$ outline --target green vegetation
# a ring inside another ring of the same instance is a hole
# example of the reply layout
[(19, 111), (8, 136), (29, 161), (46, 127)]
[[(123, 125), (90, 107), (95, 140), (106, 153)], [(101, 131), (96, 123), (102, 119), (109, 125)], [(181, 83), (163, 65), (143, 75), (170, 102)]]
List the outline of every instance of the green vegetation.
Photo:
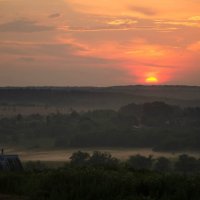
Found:
[(122, 106), (128, 104), (132, 102), (141, 103), (157, 101), (164, 101), (168, 103), (183, 106), (200, 106), (200, 87), (184, 86), (141, 86), (126, 86), (104, 87), (10, 87), (0, 88), (0, 105), (5, 106), (33, 106), (37, 105), (52, 106), (62, 106), (64, 105), (70, 108), (76, 109), (80, 108), (84, 109), (118, 109)]
[[(200, 150), (200, 107), (193, 107), (199, 104), (200, 95), (198, 87), (186, 87), (154, 86), (150, 87), (140, 86), (128, 86), (127, 87), (95, 88), (0, 88), (0, 106), (25, 106), (66, 106), (74, 108), (80, 108), (86, 111), (78, 112), (71, 109), (70, 113), (64, 114), (58, 113), (48, 114), (18, 115), (11, 117), (0, 117), (0, 146), (20, 147), (32, 149), (47, 148), (52, 149), (96, 147), (150, 148), (156, 151)], [(59, 168), (54, 167), (50, 169), (44, 162), (25, 162), (23, 172), (12, 172), (0, 171), (0, 198), (20, 199), (19, 196), (29, 200), (130, 200), (198, 200), (200, 196), (200, 159), (183, 154), (176, 159), (170, 159), (163, 157), (155, 158), (151, 156), (146, 157), (139, 155), (130, 156), (127, 160), (123, 161), (116, 159), (110, 154), (96, 151), (91, 154), (79, 151), (72, 154), (69, 162)], [(181, 100), (174, 99), (180, 96)]]
[(51, 114), (47, 116), (37, 115), (24, 116), (20, 115), (9, 118), (0, 118), (0, 137), (1, 145), (13, 146), (17, 146), (25, 148), (37, 148), (46, 147), (51, 148), (90, 147), (116, 147), (139, 148), (152, 148), (156, 151), (200, 150), (200, 107), (195, 107), (181, 108), (177, 106), (173, 106), (160, 102), (152, 102), (154, 103), (136, 104), (133, 103), (123, 107), (119, 111), (109, 110), (100, 110), (83, 112), (79, 113), (75, 111), (68, 114)]
[[(103, 153), (98, 151), (94, 151), (92, 155), (91, 155), (86, 152), (79, 151), (74, 153), (73, 153), (70, 159), (70, 162), (71, 166), (80, 167), (88, 167), (88, 166), (97, 168), (116, 169), (124, 169), (132, 171), (133, 170), (145, 170), (161, 172), (175, 172), (187, 174), (193, 174), (200, 173), (200, 160), (186, 154), (183, 154), (179, 156), (176, 160), (171, 160), (167, 158), (164, 157), (154, 158), (151, 156), (146, 157), (138, 154), (139, 155), (130, 156), (127, 160), (122, 162), (108, 153)], [(40, 166), (42, 165), (38, 163), (38, 164), (34, 166), (37, 166), (37, 168), (33, 168), (34, 170), (36, 169), (41, 170)]]
[(195, 200), (199, 199), (200, 193), (200, 160), (186, 155), (182, 155), (175, 161), (171, 161), (166, 158), (153, 159), (152, 157), (144, 157), (139, 155), (130, 157), (127, 161), (121, 162), (107, 153), (95, 152), (91, 155), (80, 151), (74, 153), (71, 157), (71, 161), (62, 168), (54, 170), (52, 170), (45, 168), (41, 168), (41, 163), (36, 163), (33, 165), (29, 165), (24, 172), (19, 173), (13, 172), (0, 172), (0, 193), (5, 194), (21, 196), (25, 196), (30, 200), (67, 200), (116, 200), (157, 200)]

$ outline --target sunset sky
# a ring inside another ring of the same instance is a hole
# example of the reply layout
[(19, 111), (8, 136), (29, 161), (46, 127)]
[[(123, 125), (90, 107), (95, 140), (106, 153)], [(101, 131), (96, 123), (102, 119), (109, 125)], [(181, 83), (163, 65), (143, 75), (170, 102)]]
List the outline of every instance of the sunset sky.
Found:
[(194, 0), (111, 0), (16, 0), (0, 0), (0, 86), (101, 86), (135, 84), (171, 84), (200, 85), (200, 0)]

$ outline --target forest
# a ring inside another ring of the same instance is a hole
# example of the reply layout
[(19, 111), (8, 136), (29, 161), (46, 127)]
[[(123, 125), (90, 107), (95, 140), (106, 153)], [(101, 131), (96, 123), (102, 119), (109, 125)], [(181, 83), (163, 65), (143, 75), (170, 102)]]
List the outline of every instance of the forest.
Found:
[[(183, 100), (184, 104), (176, 104), (169, 101), (149, 101), (152, 97), (147, 98), (146, 101), (134, 101), (130, 94), (134, 89), (137, 94), (137, 88), (130, 87), (125, 93), (129, 96), (125, 102), (123, 97), (114, 106), (110, 105), (125, 91), (121, 88), (112, 88), (98, 91), (92, 88), (79, 91), (67, 89), (48, 89), (44, 88), (45, 92), (35, 89), (29, 93), (21, 90), (14, 93), (7, 90), (0, 91), (2, 96), (0, 104), (4, 106), (24, 106), (45, 105), (49, 98), (49, 104), (58, 106), (62, 104), (79, 105), (88, 105), (87, 109), (80, 110), (71, 108), (69, 112), (64, 113), (58, 112), (43, 114), (38, 113), (26, 115), (20, 114), (9, 116), (0, 116), (0, 146), (8, 148), (19, 148), (35, 151), (42, 149), (51, 149), (55, 150), (73, 148), (77, 149), (98, 147), (119, 148), (150, 148), (156, 151), (174, 152), (187, 150), (192, 151), (200, 151), (200, 107)], [(0, 171), (0, 199), (25, 200), (130, 200), (198, 200), (200, 195), (200, 158), (184, 154), (173, 158), (133, 155), (124, 160), (120, 160), (108, 153), (96, 151), (92, 153), (77, 151), (72, 154), (68, 162), (66, 154), (66, 161), (62, 167), (52, 168), (42, 161), (35, 162), (31, 161), (23, 162), (23, 171)], [(144, 88), (145, 93), (148, 97), (148, 89)], [(186, 95), (185, 88), (181, 95)], [(97, 107), (106, 103), (105, 107)], [(108, 89), (111, 96), (107, 96)], [(200, 88), (192, 88), (196, 91)], [(102, 98), (99, 101), (99, 94)], [(165, 95), (167, 91), (165, 87)]]
[(12, 117), (5, 117), (0, 119), (0, 137), (1, 145), (36, 149), (39, 148), (60, 148), (83, 147), (115, 147), (142, 148), (146, 147), (154, 149), (156, 151), (198, 150), (200, 147), (200, 107), (181, 107), (167, 104), (163, 102), (153, 102), (151, 103), (138, 104), (132, 103), (122, 107), (118, 111), (112, 110), (99, 110), (79, 112), (73, 110), (69, 113), (65, 114), (58, 113), (50, 114), (46, 116), (37, 114), (27, 116), (19, 115)]
[(160, 85), (145, 86), (143, 85), (132, 85), (128, 86), (99, 87), (0, 87), (0, 106), (35, 106), (39, 105), (48, 106), (66, 106), (70, 108), (76, 109), (80, 107), (85, 110), (92, 109), (113, 109), (118, 110), (120, 107), (133, 102), (138, 103), (143, 103), (155, 101), (163, 101), (167, 103), (172, 104), (179, 105), (183, 107), (188, 106), (200, 106), (200, 87), (196, 86), (182, 86)]
[(66, 162), (64, 167), (57, 169), (50, 169), (41, 163), (25, 163), (23, 171), (0, 172), (0, 194), (18, 195), (18, 199), (25, 200), (58, 200), (94, 200), (92, 199), (103, 200), (154, 200), (197, 200), (200, 194), (200, 160), (186, 155), (180, 155), (176, 160), (172, 160), (162, 157), (155, 159), (152, 156), (146, 157), (138, 155), (132, 156), (126, 161), (121, 161), (111, 156), (111, 154), (94, 151), (91, 155), (85, 152), (78, 151), (72, 154), (70, 162)]

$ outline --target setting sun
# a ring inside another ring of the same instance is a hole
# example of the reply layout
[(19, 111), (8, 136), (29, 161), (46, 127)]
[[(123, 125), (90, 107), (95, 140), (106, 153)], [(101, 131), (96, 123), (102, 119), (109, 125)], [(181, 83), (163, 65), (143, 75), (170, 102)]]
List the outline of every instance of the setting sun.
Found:
[(158, 79), (156, 77), (152, 76), (148, 77), (147, 77), (145, 81), (147, 82), (145, 83), (157, 83), (158, 81)]

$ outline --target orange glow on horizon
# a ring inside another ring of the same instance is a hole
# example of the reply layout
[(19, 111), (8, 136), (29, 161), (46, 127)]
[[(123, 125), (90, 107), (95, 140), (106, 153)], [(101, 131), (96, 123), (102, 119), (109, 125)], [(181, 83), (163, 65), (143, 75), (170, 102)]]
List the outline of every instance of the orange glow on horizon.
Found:
[[(200, 85), (200, 65), (200, 6), (199, 1), (195, 0), (190, 1), (186, 0), (169, 1), (147, 0), (143, 1), (139, 0), (115, 0), (115, 2), (103, 0), (57, 0), (48, 0), (48, 7), (46, 1), (34, 1), (20, 0), (12, 1), (0, 0), (0, 8), (2, 17), (0, 24), (0, 86), (26, 86), (37, 85), (46, 86), (50, 85), (61, 86), (89, 86), (134, 85), (134, 84), (145, 85)], [(17, 14), (15, 10), (21, 10)]]

